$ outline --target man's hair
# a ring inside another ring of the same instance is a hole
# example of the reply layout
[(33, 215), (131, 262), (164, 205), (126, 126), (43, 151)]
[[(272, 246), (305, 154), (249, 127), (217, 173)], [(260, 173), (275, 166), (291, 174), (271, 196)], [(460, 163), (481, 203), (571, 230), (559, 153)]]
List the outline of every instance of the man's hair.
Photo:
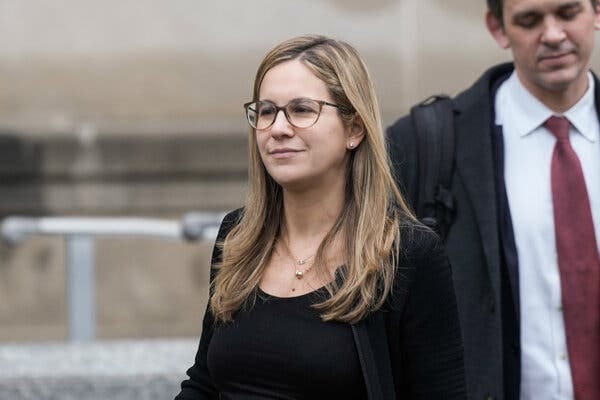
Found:
[(503, 18), (503, 0), (487, 0), (488, 9), (491, 13), (494, 16), (500, 21), (502, 22)]
[[(488, 9), (492, 14), (494, 16), (502, 23), (503, 21), (503, 8), (504, 0), (487, 0)], [(593, 7), (595, 8), (598, 2), (598, 0), (590, 0), (592, 4)]]

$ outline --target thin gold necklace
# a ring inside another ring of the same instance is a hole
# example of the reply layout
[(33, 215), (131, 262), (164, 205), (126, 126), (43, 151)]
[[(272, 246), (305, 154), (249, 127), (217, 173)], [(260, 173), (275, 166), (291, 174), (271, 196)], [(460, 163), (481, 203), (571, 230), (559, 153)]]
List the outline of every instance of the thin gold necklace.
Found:
[(295, 277), (300, 281), (308, 271), (312, 268), (313, 264), (311, 264), (307, 267), (303, 269), (299, 268), (302, 266), (315, 255), (314, 253), (304, 258), (299, 258), (294, 256), (291, 251), (285, 240), (281, 240), (282, 245), (287, 254), (294, 262), (294, 266), (293, 266), (295, 273)]

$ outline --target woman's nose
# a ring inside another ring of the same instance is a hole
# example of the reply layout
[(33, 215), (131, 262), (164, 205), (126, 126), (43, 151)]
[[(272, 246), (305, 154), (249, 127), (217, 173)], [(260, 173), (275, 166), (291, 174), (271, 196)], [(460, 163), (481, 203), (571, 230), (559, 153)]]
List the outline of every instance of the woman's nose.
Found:
[(271, 128), (271, 135), (275, 137), (279, 137), (285, 135), (290, 136), (294, 134), (293, 128), (286, 116), (283, 110), (278, 110), (275, 116), (275, 119)]

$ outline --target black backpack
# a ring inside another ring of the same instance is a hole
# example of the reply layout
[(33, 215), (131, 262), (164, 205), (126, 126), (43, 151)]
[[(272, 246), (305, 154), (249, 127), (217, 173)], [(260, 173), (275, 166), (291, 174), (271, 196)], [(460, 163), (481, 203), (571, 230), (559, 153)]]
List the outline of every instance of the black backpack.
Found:
[(455, 215), (455, 202), (450, 187), (454, 165), (454, 141), (455, 143), (453, 108), (451, 99), (445, 95), (435, 95), (412, 107), (410, 113), (415, 128), (416, 140), (418, 152), (419, 184), (415, 211), (420, 221), (434, 230), (445, 239)]

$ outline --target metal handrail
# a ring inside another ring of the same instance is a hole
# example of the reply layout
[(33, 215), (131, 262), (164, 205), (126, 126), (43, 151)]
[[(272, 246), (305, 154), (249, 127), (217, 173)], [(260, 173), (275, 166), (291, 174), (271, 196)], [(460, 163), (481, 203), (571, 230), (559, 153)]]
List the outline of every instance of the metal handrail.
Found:
[(74, 235), (97, 236), (151, 236), (171, 239), (192, 241), (201, 240), (214, 240), (218, 226), (225, 213), (194, 212), (185, 214), (181, 220), (170, 220), (146, 218), (128, 217), (37, 217), (12, 216), (6, 217), (0, 225), (0, 233), (5, 241), (11, 244), (17, 244), (33, 235), (56, 235), (69, 236)]
[(10, 216), (5, 218), (0, 225), (0, 234), (7, 243), (17, 245), (35, 235), (49, 235), (62, 236), (66, 239), (67, 253), (67, 286), (69, 333), (70, 339), (76, 341), (89, 341), (95, 339), (96, 317), (95, 292), (95, 237), (131, 236), (156, 237), (172, 240), (201, 241), (211, 241), (216, 238), (218, 227), (225, 213), (192, 212), (186, 214), (179, 220), (174, 220), (128, 217), (43, 217)]

